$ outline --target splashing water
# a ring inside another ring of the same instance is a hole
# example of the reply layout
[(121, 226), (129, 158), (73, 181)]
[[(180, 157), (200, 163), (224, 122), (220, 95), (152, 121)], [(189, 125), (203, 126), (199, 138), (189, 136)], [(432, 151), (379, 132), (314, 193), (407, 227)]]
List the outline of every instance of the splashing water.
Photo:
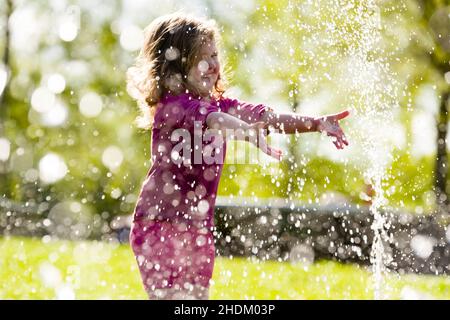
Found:
[(387, 271), (387, 267), (392, 259), (389, 253), (385, 249), (385, 243), (390, 241), (388, 233), (389, 227), (389, 223), (384, 215), (380, 212), (379, 208), (384, 204), (384, 195), (382, 191), (381, 180), (376, 178), (374, 186), (374, 189), (378, 191), (370, 208), (371, 212), (374, 217), (374, 220), (371, 227), (374, 232), (374, 236), (372, 244), (371, 258), (371, 262), (373, 265), (372, 269), (374, 274), (374, 298), (378, 300), (389, 297), (386, 294), (387, 290), (386, 285), (383, 280), (383, 276)]
[[(293, 2), (289, 2), (288, 11), (298, 16), (297, 23), (303, 42), (299, 56), (305, 68), (298, 71), (301, 75), (299, 80), (304, 91), (310, 94), (314, 92), (313, 88), (328, 89), (327, 85), (338, 89), (334, 97), (337, 104), (352, 107), (352, 115), (347, 132), (354, 150), (358, 150), (358, 154), (354, 156), (368, 185), (374, 192), (371, 201), (370, 213), (373, 217), (373, 240), (370, 260), (372, 264), (374, 295), (374, 299), (385, 299), (389, 288), (384, 281), (391, 259), (388, 246), (390, 239), (388, 218), (384, 212), (387, 205), (386, 195), (383, 188), (389, 176), (387, 170), (393, 159), (392, 150), (396, 140), (394, 116), (398, 110), (399, 92), (404, 89), (392, 67), (397, 60), (399, 47), (383, 38), (385, 31), (382, 22), (380, 5), (390, 6), (389, 10), (402, 10), (403, 6), (400, 2), (395, 4), (372, 0), (361, 1), (355, 0), (319, 0), (315, 1), (307, 0), (300, 6)], [(293, 70), (299, 62), (295, 61), (291, 66)], [(390, 21), (390, 26), (395, 25), (396, 21)]]
[(388, 272), (387, 268), (392, 260), (386, 244), (390, 243), (389, 230), (390, 226), (386, 214), (382, 212), (387, 203), (383, 189), (383, 182), (388, 175), (386, 169), (392, 159), (391, 152), (392, 148), (388, 139), (394, 135), (389, 132), (394, 127), (390, 123), (394, 117), (394, 112), (398, 104), (396, 88), (397, 83), (390, 69), (386, 54), (382, 51), (381, 42), (381, 23), (380, 10), (375, 0), (368, 0), (355, 5), (355, 20), (359, 27), (356, 36), (357, 41), (350, 47), (348, 53), (354, 69), (351, 75), (353, 82), (351, 88), (359, 93), (355, 97), (358, 120), (357, 126), (359, 134), (360, 143), (366, 158), (364, 176), (375, 193), (372, 199), (370, 211), (373, 216), (373, 222), (371, 228), (374, 233), (370, 260), (372, 264), (374, 292), (374, 299), (383, 299), (388, 298), (388, 289), (383, 276)]
[[(398, 111), (399, 91), (403, 89), (402, 84), (397, 80), (395, 72), (391, 70), (398, 48), (384, 39), (380, 8), (377, 0), (368, 0), (364, 1), (350, 0), (324, 1), (306, 1), (301, 11), (322, 22), (302, 25), (303, 31), (311, 35), (311, 40), (314, 45), (310, 49), (303, 52), (305, 61), (317, 67), (321, 60), (335, 57), (333, 62), (337, 70), (333, 76), (339, 88), (336, 98), (340, 105), (350, 105), (354, 111), (347, 131), (354, 148), (359, 148), (357, 158), (367, 184), (374, 192), (371, 201), (370, 213), (373, 217), (372, 229), (374, 233), (370, 260), (372, 264), (374, 295), (375, 300), (388, 298), (388, 288), (384, 281), (391, 259), (387, 245), (390, 241), (389, 230), (389, 222), (384, 211), (387, 201), (383, 186), (389, 176), (387, 170), (393, 159), (391, 151), (395, 142), (394, 115)], [(324, 78), (317, 77), (317, 72), (302, 74), (307, 80), (302, 85), (319, 86), (332, 78), (332, 69), (327, 64)], [(302, 17), (301, 21), (309, 22), (306, 17)], [(312, 50), (316, 47), (320, 47), (320, 52)], [(397, 8), (403, 8), (400, 3)], [(314, 36), (320, 33), (320, 37)]]

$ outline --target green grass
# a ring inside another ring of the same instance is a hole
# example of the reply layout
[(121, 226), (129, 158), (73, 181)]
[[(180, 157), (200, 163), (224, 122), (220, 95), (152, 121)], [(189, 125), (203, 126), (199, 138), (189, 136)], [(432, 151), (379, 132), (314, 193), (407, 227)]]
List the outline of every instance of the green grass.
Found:
[[(0, 299), (56, 299), (60, 293), (65, 297), (73, 296), (77, 299), (146, 299), (132, 251), (128, 245), (117, 245), (98, 242), (85, 242), (53, 241), (46, 243), (38, 239), (20, 238), (0, 238)], [(346, 265), (329, 261), (321, 261), (308, 267), (278, 262), (257, 262), (242, 258), (227, 259), (218, 257), (216, 260), (213, 278), (214, 282), (210, 289), (211, 299), (373, 299), (373, 290), (371, 273), (364, 268), (354, 265)], [(406, 293), (420, 294), (437, 299), (450, 299), (450, 277), (408, 275), (404, 276), (391, 275), (386, 278), (385, 288), (389, 298), (397, 299)]]

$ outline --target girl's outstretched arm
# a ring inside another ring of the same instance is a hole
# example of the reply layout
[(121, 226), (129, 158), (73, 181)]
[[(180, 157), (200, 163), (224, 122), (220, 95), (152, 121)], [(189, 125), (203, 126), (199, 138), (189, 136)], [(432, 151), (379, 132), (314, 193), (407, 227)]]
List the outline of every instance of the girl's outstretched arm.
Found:
[(276, 113), (272, 111), (268, 111), (263, 114), (261, 121), (264, 121), (267, 125), (279, 130), (283, 133), (288, 134), (307, 132), (314, 132), (316, 131), (325, 133), (329, 136), (333, 137), (333, 142), (338, 149), (343, 149), (344, 145), (348, 145), (348, 142), (343, 131), (339, 125), (338, 121), (343, 119), (351, 113), (347, 110), (336, 114), (317, 117), (302, 116), (297, 114), (284, 114)]

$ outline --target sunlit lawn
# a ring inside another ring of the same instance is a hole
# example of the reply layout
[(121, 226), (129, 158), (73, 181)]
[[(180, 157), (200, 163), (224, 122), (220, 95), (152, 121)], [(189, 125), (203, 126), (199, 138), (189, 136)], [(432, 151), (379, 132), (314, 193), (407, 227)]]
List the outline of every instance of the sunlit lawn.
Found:
[[(0, 299), (54, 299), (59, 298), (94, 299), (146, 299), (140, 280), (139, 273), (129, 245), (116, 245), (99, 242), (77, 242), (59, 241), (44, 243), (40, 239), (17, 238), (0, 238)], [(270, 262), (253, 262), (243, 258), (217, 258), (213, 277), (214, 283), (210, 290), (212, 299), (373, 299), (371, 274), (364, 268), (352, 265), (345, 265), (328, 261), (320, 262), (308, 267), (286, 263)], [(409, 275), (400, 277), (392, 275), (388, 278), (387, 292), (391, 298), (397, 299), (405, 296), (414, 297), (417, 293), (421, 296), (439, 299), (450, 299), (450, 277), (442, 277)]]

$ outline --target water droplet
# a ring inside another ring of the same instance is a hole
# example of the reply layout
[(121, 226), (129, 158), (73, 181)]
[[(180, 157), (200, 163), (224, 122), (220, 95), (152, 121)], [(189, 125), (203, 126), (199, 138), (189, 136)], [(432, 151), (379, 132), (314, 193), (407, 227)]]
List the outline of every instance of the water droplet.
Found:
[(206, 73), (207, 70), (208, 72), (209, 66), (209, 65), (207, 61), (203, 60), (201, 60), (198, 64), (198, 68), (200, 72), (205, 73)]
[(166, 60), (171, 61), (178, 59), (178, 58), (180, 55), (180, 53), (178, 49), (174, 47), (169, 47), (165, 52), (165, 56)]
[(410, 242), (411, 247), (416, 255), (422, 259), (426, 259), (432, 254), (434, 247), (436, 243), (436, 239), (433, 238), (428, 236), (422, 235), (415, 235), (411, 240), (411, 244)]
[(196, 239), (196, 243), (198, 246), (202, 246), (206, 244), (206, 237), (202, 235), (199, 235)]
[(208, 211), (210, 207), (209, 203), (208, 201), (203, 199), (204, 200), (200, 200), (197, 207), (200, 214), (206, 214)]

